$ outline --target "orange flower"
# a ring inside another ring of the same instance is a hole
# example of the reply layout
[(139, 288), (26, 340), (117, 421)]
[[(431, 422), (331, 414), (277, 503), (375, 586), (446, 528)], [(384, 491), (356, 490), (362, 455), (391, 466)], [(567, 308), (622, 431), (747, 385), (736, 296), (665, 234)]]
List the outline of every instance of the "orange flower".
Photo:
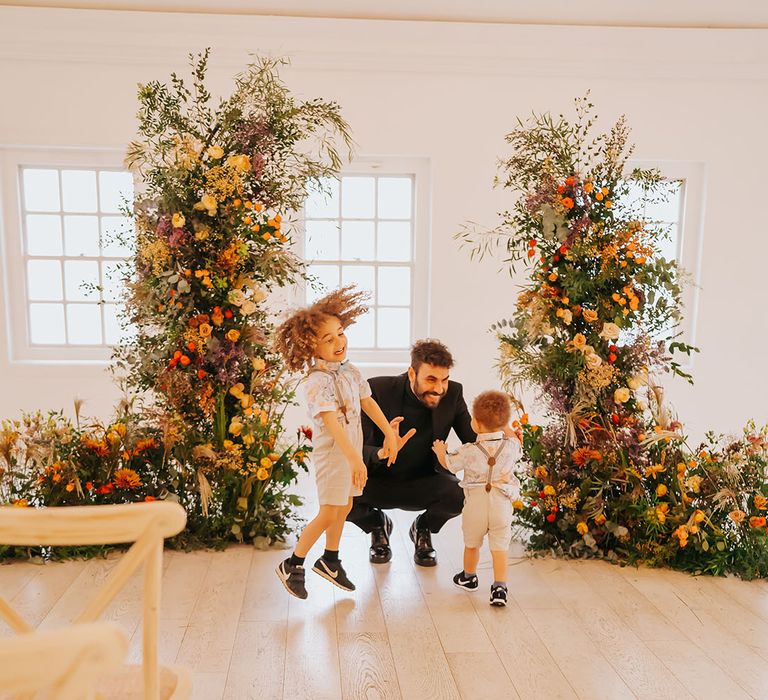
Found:
[(212, 327), (207, 323), (201, 323), (199, 327), (199, 333), (202, 338), (206, 338), (210, 336), (212, 331)]
[(584, 522), (579, 522), (576, 527), (578, 533), (583, 536), (588, 533), (588, 525)]
[(572, 459), (575, 464), (580, 467), (584, 467), (589, 461), (597, 461), (602, 460), (602, 455), (600, 451), (591, 449), (586, 447), (583, 447), (576, 450), (572, 453)]
[(666, 517), (669, 510), (669, 503), (663, 503), (655, 507), (655, 513), (659, 523), (663, 524), (666, 520)]
[(754, 506), (759, 510), (764, 510), (768, 509), (768, 499), (761, 494), (756, 494), (754, 497)]
[(656, 488), (656, 493), (657, 497), (662, 497), (666, 495), (668, 491), (668, 489), (666, 485), (662, 484), (658, 484)]
[(746, 514), (744, 511), (736, 509), (728, 513), (728, 517), (735, 523), (740, 524), (745, 520)]
[(583, 309), (583, 316), (584, 320), (591, 323), (597, 320), (598, 315), (595, 311), (588, 309)]
[(766, 526), (766, 517), (760, 516), (753, 516), (749, 518), (749, 526), (754, 529)]
[(588, 181), (584, 183), (584, 191), (588, 194), (592, 192), (594, 188), (594, 186), (592, 182)]
[(70, 482), (65, 487), (67, 492), (71, 492), (73, 491), (75, 487), (74, 483)]
[(146, 495), (144, 499), (145, 502), (152, 502), (157, 500), (156, 497), (150, 495)]
[(602, 513), (598, 513), (594, 518), (594, 520), (597, 525), (601, 525), (605, 523), (606, 521), (606, 516)]
[(30, 506), (29, 505), (29, 503), (27, 499), (18, 499), (12, 503), (13, 507), (17, 507), (21, 508)]
[(666, 471), (666, 468), (659, 464), (652, 464), (647, 467), (645, 471), (645, 476), (648, 478), (656, 478), (658, 474)]
[(114, 475), (114, 483), (119, 488), (134, 489), (139, 488), (142, 484), (141, 480), (137, 472), (132, 469), (124, 468), (116, 471)]
[(240, 337), (240, 333), (239, 331), (235, 329), (230, 329), (226, 334), (226, 338), (232, 342), (236, 342), (238, 341)]
[(574, 200), (569, 197), (565, 197), (561, 200), (561, 204), (567, 209), (572, 209), (574, 206)]

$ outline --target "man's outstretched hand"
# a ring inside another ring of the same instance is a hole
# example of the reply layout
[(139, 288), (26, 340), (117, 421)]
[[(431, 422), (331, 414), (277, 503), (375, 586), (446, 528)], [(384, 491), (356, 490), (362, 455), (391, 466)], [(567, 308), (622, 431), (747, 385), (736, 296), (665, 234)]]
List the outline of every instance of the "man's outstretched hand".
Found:
[[(401, 416), (395, 418), (390, 421), (390, 425), (397, 439), (398, 451), (405, 445), (416, 432), (416, 428), (411, 428), (405, 435), (401, 436), (400, 433), (400, 423), (405, 419)], [(387, 455), (384, 449), (380, 448), (377, 453), (379, 459), (384, 459)]]

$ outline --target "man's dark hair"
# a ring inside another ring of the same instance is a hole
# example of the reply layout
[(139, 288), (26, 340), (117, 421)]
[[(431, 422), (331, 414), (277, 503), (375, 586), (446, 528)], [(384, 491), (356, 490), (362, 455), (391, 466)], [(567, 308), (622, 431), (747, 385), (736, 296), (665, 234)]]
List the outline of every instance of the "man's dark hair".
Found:
[(410, 355), (411, 359), (411, 366), (416, 373), (422, 364), (428, 364), (449, 369), (453, 367), (454, 363), (453, 357), (445, 345), (438, 341), (433, 339), (418, 340), (412, 347)]

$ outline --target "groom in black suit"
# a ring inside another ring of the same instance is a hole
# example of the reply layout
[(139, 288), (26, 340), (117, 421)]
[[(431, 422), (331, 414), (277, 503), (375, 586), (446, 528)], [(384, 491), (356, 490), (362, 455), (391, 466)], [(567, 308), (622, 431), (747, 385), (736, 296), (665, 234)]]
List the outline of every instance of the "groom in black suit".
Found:
[(464, 497), (458, 479), (440, 466), (432, 450), (432, 444), (435, 439), (446, 440), (452, 428), (463, 443), (476, 441), (476, 435), (471, 426), (471, 418), (464, 399), (461, 384), (448, 380), (454, 358), (443, 344), (433, 340), (417, 341), (411, 351), (411, 365), (406, 373), (396, 376), (382, 376), (369, 379), (373, 397), (400, 436), (402, 448), (391, 468), (379, 457), (384, 435), (366, 415), (362, 417), (364, 440), (364, 460), (368, 468), (368, 479), (361, 496), (356, 498), (347, 519), (371, 535), (370, 562), (383, 564), (391, 559), (389, 539), (392, 529), (392, 521), (382, 510), (395, 508), (421, 512), (410, 527), (410, 537), (415, 546), (414, 561), (420, 566), (435, 566), (436, 555), (431, 543), (431, 533), (437, 533), (448, 520), (461, 513)]

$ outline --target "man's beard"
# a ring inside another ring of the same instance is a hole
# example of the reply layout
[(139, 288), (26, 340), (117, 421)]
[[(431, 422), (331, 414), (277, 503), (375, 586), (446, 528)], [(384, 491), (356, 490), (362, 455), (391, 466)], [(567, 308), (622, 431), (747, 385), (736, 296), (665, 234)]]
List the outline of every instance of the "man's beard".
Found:
[[(440, 400), (444, 397), (445, 394), (427, 390), (428, 391), (419, 391), (418, 385), (414, 385), (412, 390), (417, 399), (426, 407), (432, 409), (436, 408), (439, 404)], [(424, 399), (434, 399), (438, 399), (433, 403), (429, 403)]]

